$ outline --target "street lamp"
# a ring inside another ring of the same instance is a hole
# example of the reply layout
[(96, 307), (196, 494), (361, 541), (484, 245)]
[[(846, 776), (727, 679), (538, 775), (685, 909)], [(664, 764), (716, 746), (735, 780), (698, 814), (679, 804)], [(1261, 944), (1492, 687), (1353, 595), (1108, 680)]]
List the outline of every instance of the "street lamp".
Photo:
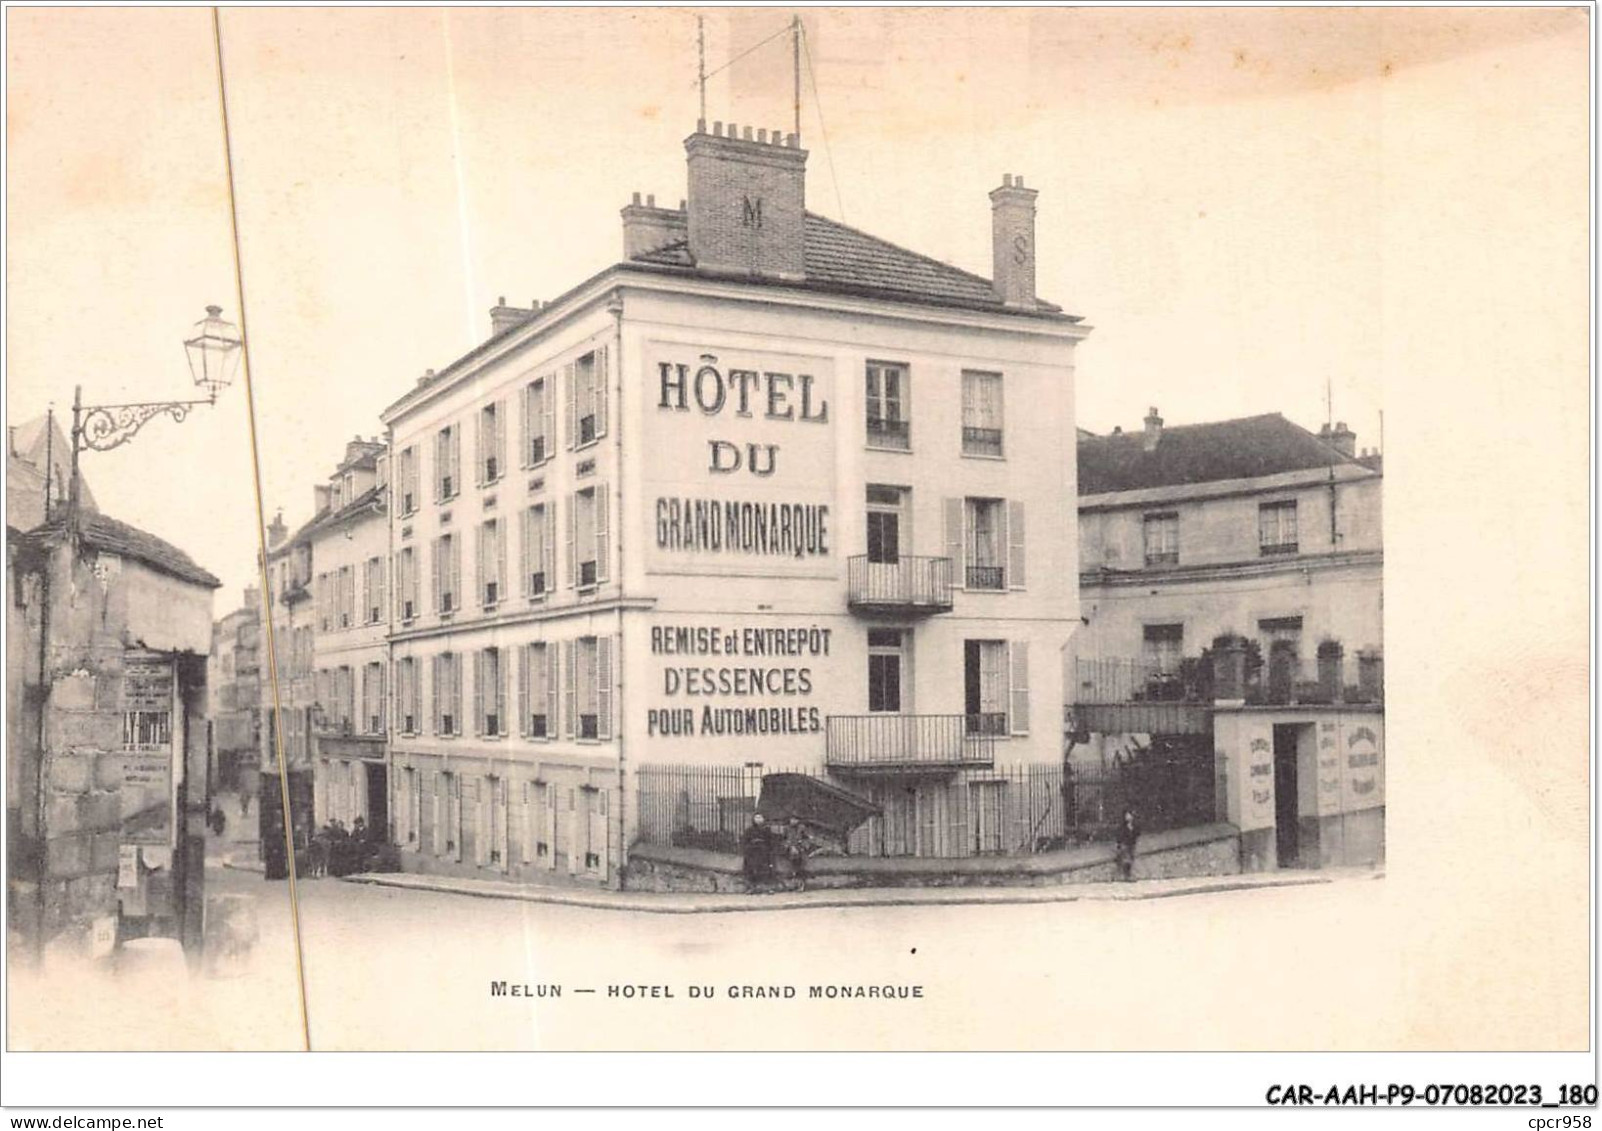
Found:
[(222, 307), (208, 304), (206, 317), (194, 324), (194, 334), (184, 342), (194, 384), (207, 393), (201, 399), (102, 405), (82, 405), (82, 385), (76, 387), (73, 409), (71, 474), (68, 499), (68, 525), (75, 529), (78, 523), (80, 486), (79, 459), (82, 449), (111, 450), (130, 440), (144, 424), (156, 416), (169, 415), (177, 422), (183, 422), (192, 406), (215, 403), (218, 393), (230, 386), (242, 353), (242, 340), (236, 326), (221, 317)]

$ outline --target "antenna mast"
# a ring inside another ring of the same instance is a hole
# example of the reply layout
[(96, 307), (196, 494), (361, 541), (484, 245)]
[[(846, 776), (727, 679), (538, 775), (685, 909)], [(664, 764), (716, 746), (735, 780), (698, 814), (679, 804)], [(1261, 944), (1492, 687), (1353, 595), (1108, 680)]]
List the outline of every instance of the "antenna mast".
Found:
[(802, 33), (802, 26), (798, 15), (794, 15), (792, 19), (793, 106), (794, 124), (794, 131), (799, 140), (801, 130), (801, 85), (800, 62), (800, 37)]
[(699, 96), (699, 119), (703, 128), (707, 116), (706, 99), (706, 82), (704, 17), (697, 16), (698, 34), (698, 53), (699, 57), (698, 74)]

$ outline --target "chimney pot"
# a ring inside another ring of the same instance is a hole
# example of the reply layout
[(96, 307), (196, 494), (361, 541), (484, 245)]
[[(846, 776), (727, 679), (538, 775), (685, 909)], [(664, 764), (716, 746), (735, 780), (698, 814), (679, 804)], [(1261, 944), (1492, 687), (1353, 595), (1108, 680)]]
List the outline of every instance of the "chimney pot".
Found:
[(722, 136), (723, 130), (723, 123), (720, 121), (714, 121), (713, 128), (713, 136)]
[(768, 132), (766, 128), (759, 128), (757, 132), (757, 141), (766, 145)]
[(1162, 434), (1163, 420), (1155, 406), (1151, 406), (1148, 416), (1144, 418), (1144, 446), (1146, 451), (1152, 451), (1157, 447)]
[(799, 139), (797, 133), (787, 133), (785, 143), (787, 147), (792, 148), (798, 147)]
[(752, 127), (748, 125), (743, 127), (742, 135), (742, 140), (748, 141), (752, 140)]
[(647, 194), (646, 201), (647, 207), (655, 208), (655, 201), (654, 194)]
[(631, 203), (636, 206), (641, 203), (641, 194), (638, 192), (633, 192)]
[(1024, 178), (1020, 175), (1014, 175), (1014, 188), (1024, 188)]
[(705, 133), (707, 124), (705, 118), (698, 118), (697, 122), (696, 131), (698, 133)]

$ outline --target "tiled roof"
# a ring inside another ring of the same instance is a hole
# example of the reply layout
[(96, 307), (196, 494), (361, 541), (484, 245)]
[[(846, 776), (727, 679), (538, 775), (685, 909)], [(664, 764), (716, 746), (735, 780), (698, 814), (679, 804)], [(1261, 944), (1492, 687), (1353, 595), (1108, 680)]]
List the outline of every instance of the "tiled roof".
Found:
[(1277, 412), (1255, 416), (1200, 424), (1163, 427), (1155, 448), (1147, 452), (1143, 431), (1120, 432), (1098, 436), (1081, 435), (1078, 442), (1078, 491), (1083, 495), (1269, 476), (1294, 471), (1357, 463)]
[[(818, 215), (806, 213), (803, 231), (804, 280), (797, 285), (812, 289), (840, 291), (975, 308), (1009, 310), (996, 295), (989, 280)], [(677, 240), (658, 249), (635, 256), (630, 262), (672, 267), (694, 268), (686, 240)], [(1060, 315), (1061, 307), (1041, 300), (1035, 311)]]
[(384, 513), (384, 500), (385, 490), (382, 485), (374, 485), (356, 496), (352, 501), (339, 509), (316, 517), (312, 520), (295, 535), (296, 539), (312, 535), (340, 524), (345, 520), (365, 512), (380, 514)]
[[(116, 554), (139, 561), (153, 569), (189, 583), (214, 589), (222, 587), (221, 581), (196, 563), (183, 551), (163, 540), (138, 528), (100, 513), (80, 512), (80, 537), (83, 544), (100, 551)], [(65, 516), (59, 516), (30, 532), (28, 537), (41, 539), (57, 535), (64, 529)]]

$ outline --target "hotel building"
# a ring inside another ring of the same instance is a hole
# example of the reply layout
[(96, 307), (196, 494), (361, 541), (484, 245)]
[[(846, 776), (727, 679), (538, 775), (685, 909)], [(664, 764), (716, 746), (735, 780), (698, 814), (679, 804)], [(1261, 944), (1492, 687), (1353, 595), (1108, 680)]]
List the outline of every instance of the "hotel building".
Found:
[(995, 271), (987, 280), (805, 211), (805, 154), (794, 135), (702, 123), (686, 141), (689, 193), (677, 210), (636, 198), (622, 210), (625, 258), (548, 304), (492, 310), (493, 337), (398, 398), (382, 415), (391, 454), (391, 828), (406, 870), (612, 884), (649, 815), (640, 784), (670, 765), (727, 773), (805, 771), (874, 801), (885, 813), (874, 852), (915, 855), (1002, 851), (1003, 767), (1061, 765), (1064, 648), (1079, 619), (1073, 352), (1089, 328), (1035, 294), (1035, 191), (1009, 176), (990, 195)]

